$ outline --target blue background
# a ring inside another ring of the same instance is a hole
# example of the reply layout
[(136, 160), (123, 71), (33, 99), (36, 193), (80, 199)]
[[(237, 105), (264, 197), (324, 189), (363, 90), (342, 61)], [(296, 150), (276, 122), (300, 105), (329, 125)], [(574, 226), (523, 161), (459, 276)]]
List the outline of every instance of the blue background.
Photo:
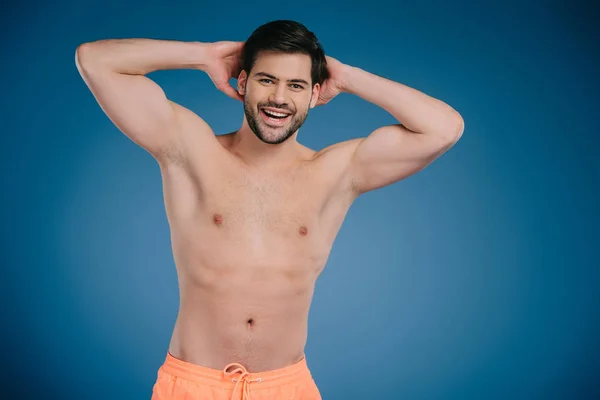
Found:
[[(99, 39), (137, 37), (193, 41), (244, 40), (259, 24), (276, 19), (296, 19), (318, 35), (327, 53), (346, 63), (400, 82), (447, 102), (462, 114), (466, 132), (456, 146), (423, 171), (403, 181), (360, 197), (350, 210), (317, 286), (310, 315), (307, 360), (324, 399), (599, 399), (600, 393), (600, 266), (598, 251), (598, 96), (598, 10), (582, 2), (511, 2), (482, 5), (477, 2), (368, 2), (352, 5), (330, 2), (204, 2), (110, 1), (27, 2), (3, 7), (1, 76), (2, 216), (2, 287), (3, 393), (19, 392), (19, 398), (70, 399), (149, 399), (158, 368), (164, 359), (178, 308), (178, 293), (158, 166), (152, 157), (119, 132), (102, 112), (76, 70), (74, 54), (78, 44)], [(376, 106), (344, 93), (327, 105), (312, 110), (298, 140), (313, 149), (364, 135), (395, 119)], [(150, 75), (172, 99), (199, 113), (220, 134), (236, 130), (242, 122), (242, 105), (219, 92), (204, 73), (197, 71), (160, 71)]]

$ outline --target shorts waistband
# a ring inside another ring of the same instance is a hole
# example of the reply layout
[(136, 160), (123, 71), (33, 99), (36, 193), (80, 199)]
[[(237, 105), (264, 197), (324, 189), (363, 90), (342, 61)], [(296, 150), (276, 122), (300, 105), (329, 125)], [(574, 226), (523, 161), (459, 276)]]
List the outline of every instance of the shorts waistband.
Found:
[(168, 350), (164, 364), (159, 368), (167, 374), (195, 382), (201, 384), (207, 384), (213, 386), (227, 386), (236, 384), (242, 381), (253, 384), (258, 383), (261, 388), (283, 385), (291, 382), (311, 375), (306, 362), (306, 355), (304, 354), (301, 360), (291, 365), (278, 369), (259, 372), (248, 372), (242, 364), (238, 363), (230, 363), (222, 370), (210, 368), (184, 361), (175, 357)]

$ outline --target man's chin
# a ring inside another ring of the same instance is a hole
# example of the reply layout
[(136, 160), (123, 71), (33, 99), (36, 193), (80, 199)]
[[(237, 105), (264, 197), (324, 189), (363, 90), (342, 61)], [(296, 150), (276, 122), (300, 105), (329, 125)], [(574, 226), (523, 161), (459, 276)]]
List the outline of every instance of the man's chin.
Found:
[(289, 139), (292, 135), (288, 136), (280, 135), (282, 136), (273, 137), (268, 135), (258, 134), (260, 135), (256, 135), (261, 141), (267, 144), (273, 144), (273, 145), (282, 143)]
[(261, 126), (258, 132), (254, 132), (257, 137), (263, 142), (269, 144), (279, 144), (284, 142), (288, 140), (292, 135), (287, 132), (284, 127), (280, 127), (272, 128)]

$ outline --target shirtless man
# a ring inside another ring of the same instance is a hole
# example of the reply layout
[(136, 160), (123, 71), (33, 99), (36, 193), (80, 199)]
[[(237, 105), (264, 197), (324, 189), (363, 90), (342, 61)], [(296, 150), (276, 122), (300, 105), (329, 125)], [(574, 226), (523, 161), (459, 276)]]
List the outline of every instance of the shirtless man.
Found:
[[(102, 109), (120, 131), (151, 154), (160, 165), (166, 212), (169, 222), (180, 293), (180, 307), (164, 364), (159, 369), (151, 400), (184, 399), (321, 399), (320, 393), (308, 370), (304, 352), (309, 311), (315, 282), (326, 264), (334, 239), (352, 202), (361, 194), (398, 181), (422, 169), (445, 152), (463, 135), (463, 118), (450, 106), (421, 92), (326, 56), (315, 35), (295, 21), (273, 21), (258, 28), (244, 43), (227, 41), (208, 43), (142, 39), (101, 40), (80, 45), (76, 53), (76, 67)], [(297, 143), (297, 134), (311, 108), (325, 104), (341, 92), (356, 95), (385, 109), (401, 123), (382, 127), (358, 139), (341, 142), (316, 151)], [(188, 68), (206, 72), (219, 90), (244, 104), (244, 120), (239, 130), (217, 136), (200, 116), (169, 100), (159, 86), (144, 75), (156, 70)], [(237, 87), (230, 86), (229, 79), (237, 78)]]

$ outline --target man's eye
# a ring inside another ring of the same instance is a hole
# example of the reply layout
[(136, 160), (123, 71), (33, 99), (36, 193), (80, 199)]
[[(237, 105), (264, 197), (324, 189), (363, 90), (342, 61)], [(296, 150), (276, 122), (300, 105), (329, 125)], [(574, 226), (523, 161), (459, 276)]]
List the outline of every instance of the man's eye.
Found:
[(266, 82), (264, 83), (273, 82), (269, 79), (263, 78), (265, 79), (261, 79), (261, 82)]
[(292, 85), (294, 88), (295, 89), (301, 89), (304, 88), (300, 85), (296, 84), (292, 84)]

